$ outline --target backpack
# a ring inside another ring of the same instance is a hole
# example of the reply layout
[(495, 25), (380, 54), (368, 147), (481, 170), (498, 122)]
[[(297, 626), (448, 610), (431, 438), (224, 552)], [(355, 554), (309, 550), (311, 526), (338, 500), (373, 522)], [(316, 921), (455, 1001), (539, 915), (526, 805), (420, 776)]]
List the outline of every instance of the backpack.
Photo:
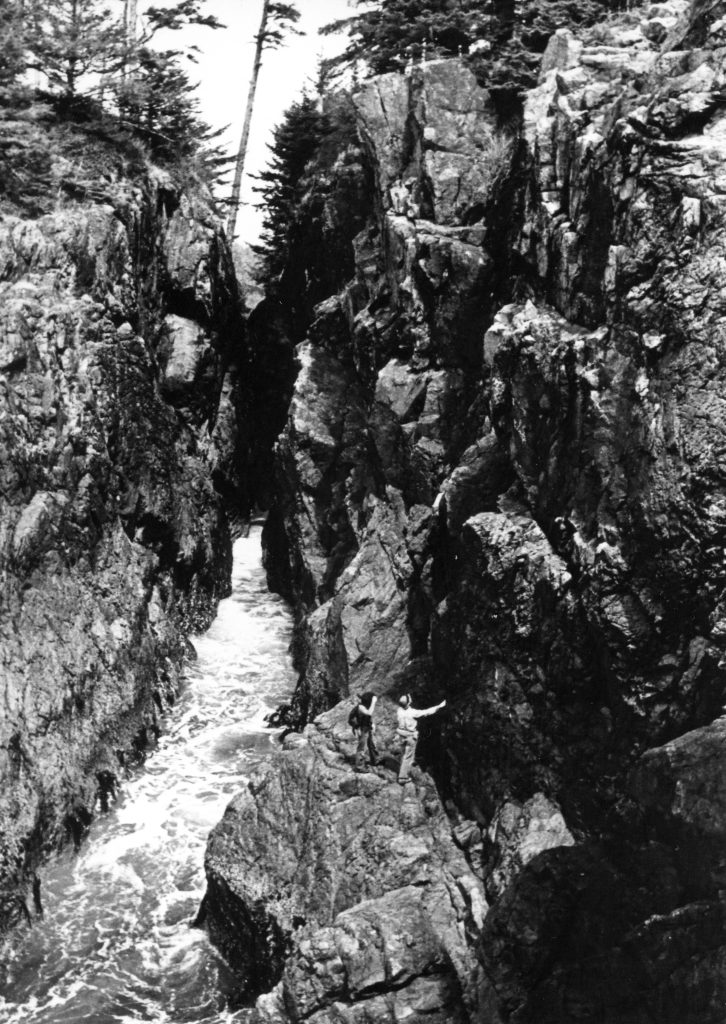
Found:
[(356, 699), (356, 702), (350, 712), (348, 718), (348, 723), (355, 734), (361, 729), (361, 716), (358, 709), (359, 699)]
[(348, 716), (348, 722), (354, 733), (359, 732), (365, 723), (364, 717), (359, 710), (359, 705), (362, 704), (366, 707), (370, 707), (374, 694), (371, 692), (367, 691), (356, 698), (356, 701)]

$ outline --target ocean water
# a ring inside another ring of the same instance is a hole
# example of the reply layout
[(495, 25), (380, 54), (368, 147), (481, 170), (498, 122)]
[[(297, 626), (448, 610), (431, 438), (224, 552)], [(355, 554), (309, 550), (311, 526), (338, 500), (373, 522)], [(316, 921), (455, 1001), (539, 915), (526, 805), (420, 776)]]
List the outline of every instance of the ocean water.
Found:
[(0, 976), (0, 1023), (8, 1024), (129, 1024), (141, 1022), (221, 1022), (241, 1019), (226, 1008), (225, 992), (233, 985), (228, 969), (200, 930), (190, 927), (204, 892), (203, 856), (207, 837), (233, 795), (276, 746), (278, 732), (264, 724), (267, 713), (291, 695), (295, 679), (288, 652), (292, 629), (291, 615), (283, 600), (268, 592), (261, 564), (260, 529), (254, 527), (249, 537), (235, 543), (232, 596), (220, 603), (217, 617), (206, 634), (192, 639), (199, 657), (187, 667), (179, 700), (166, 718), (164, 735), (141, 769), (125, 782), (118, 802), (94, 823), (78, 854), (69, 847), (44, 868), (41, 878), (45, 918), (20, 934), (5, 955)]

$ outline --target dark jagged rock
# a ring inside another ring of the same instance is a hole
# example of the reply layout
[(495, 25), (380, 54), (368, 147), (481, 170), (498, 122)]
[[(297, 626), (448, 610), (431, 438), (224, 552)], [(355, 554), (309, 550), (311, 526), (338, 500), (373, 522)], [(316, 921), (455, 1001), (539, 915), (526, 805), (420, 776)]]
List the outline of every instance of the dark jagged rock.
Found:
[(344, 1019), (390, 1021), (431, 1012), (433, 1020), (467, 1021), (472, 1005), (475, 962), (464, 936), (478, 933), (485, 907), (481, 886), (451, 838), (450, 827), (430, 780), (417, 772), (412, 783), (400, 787), (388, 767), (355, 776), (349, 770), (354, 744), (345, 716), (337, 708), (308, 728), (298, 748), (278, 754), (271, 770), (235, 798), (210, 838), (206, 860), (209, 883), (204, 908), (210, 934), (245, 978), (250, 995), (276, 986), (271, 995), (257, 1002), (259, 1022), (308, 1019), (320, 1022), (351, 1014)]
[(650, 826), (673, 845), (680, 875), (692, 900), (707, 898), (724, 888), (724, 844), (726, 784), (722, 770), (726, 740), (726, 719), (721, 717), (710, 725), (687, 733), (659, 748), (650, 749), (643, 754), (631, 777), (630, 788), (632, 795), (646, 811)]
[[(7, 894), (42, 853), (70, 836), (78, 843), (98, 803), (108, 805), (128, 761), (156, 740), (159, 717), (173, 701), (188, 630), (204, 628), (228, 586), (231, 553), (229, 528), (220, 493), (248, 504), (238, 413), (245, 400), (234, 383), (241, 339), (241, 305), (230, 257), (203, 192), (184, 196), (163, 173), (148, 168), (134, 180), (117, 175), (103, 200), (62, 201), (38, 217), (4, 216), (0, 234), (0, 569), (2, 588), (0, 700), (0, 881)], [(51, 171), (71, 175), (77, 169), (58, 158), (49, 142)]]
[[(331, 353), (305, 345), (297, 351), (300, 369), (291, 403), (287, 429), (280, 443), (277, 469), (280, 479), (277, 490), (287, 499), (282, 514), (294, 522), (298, 536), (288, 542), (288, 550), (294, 560), (286, 571), (294, 593), (301, 596), (308, 608), (330, 595), (331, 583), (340, 573), (355, 547), (355, 534), (345, 507), (349, 478), (364, 471), (367, 444), (361, 388), (350, 369)], [(362, 492), (366, 489), (365, 477), (358, 486)]]
[[(274, 518), (267, 534), (270, 577), (297, 603), (300, 685), (292, 703), (300, 723), (321, 714), (304, 734), (312, 748), (287, 755), (285, 806), (311, 809), (299, 819), (284, 815), (285, 843), (306, 850), (317, 806), (330, 806), (300, 767), (316, 757), (319, 725), (344, 718), (331, 704), (366, 687), (382, 695), (382, 735), (392, 736), (389, 700), (410, 689), (422, 705), (447, 695), (447, 711), (423, 736), (420, 749), (445, 800), (455, 838), (491, 904), (481, 926), (466, 937), (478, 958), (460, 999), (447, 984), (406, 1009), (411, 1021), (434, 1016), (526, 1024), (570, 1020), (715, 1022), (723, 1018), (723, 909), (719, 715), (724, 701), (723, 302), (722, 72), (726, 41), (721, 3), (673, 0), (616, 17), (576, 38), (563, 28), (543, 56), (540, 85), (528, 94), (512, 142), (499, 131), (493, 102), (458, 61), (435, 62), (407, 77), (390, 74), (365, 85), (353, 99), (372, 192), (363, 227), (337, 221), (338, 246), (355, 260), (349, 281), (312, 300), (291, 413), (279, 441)], [(254, 895), (287, 933), (291, 945), (274, 994), (257, 1000), (261, 1020), (396, 1020), (399, 987), (377, 953), (375, 1006), (359, 1007), (357, 973), (370, 955), (357, 944), (372, 919), (411, 918), (399, 890), (351, 893), (336, 922), (326, 908), (317, 938), (294, 927), (279, 900), (287, 867), (258, 856), (272, 814), (280, 814), (279, 780), (269, 777), (241, 800), (246, 830), (222, 825), (210, 844), (210, 866), (248, 907)], [(334, 843), (314, 891), (332, 895)], [(361, 823), (355, 842), (374, 842), (375, 825)], [(326, 368), (323, 388), (310, 367)], [(378, 807), (375, 781), (367, 805)]]

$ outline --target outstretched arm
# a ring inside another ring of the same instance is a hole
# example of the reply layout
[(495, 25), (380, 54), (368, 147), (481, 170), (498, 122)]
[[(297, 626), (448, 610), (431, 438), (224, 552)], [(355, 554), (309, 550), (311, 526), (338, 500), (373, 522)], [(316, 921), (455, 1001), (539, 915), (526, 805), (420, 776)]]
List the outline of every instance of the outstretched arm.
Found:
[(426, 709), (416, 710), (413, 713), (415, 718), (426, 717), (432, 715), (442, 708), (447, 704), (445, 700), (439, 704), (430, 708)]

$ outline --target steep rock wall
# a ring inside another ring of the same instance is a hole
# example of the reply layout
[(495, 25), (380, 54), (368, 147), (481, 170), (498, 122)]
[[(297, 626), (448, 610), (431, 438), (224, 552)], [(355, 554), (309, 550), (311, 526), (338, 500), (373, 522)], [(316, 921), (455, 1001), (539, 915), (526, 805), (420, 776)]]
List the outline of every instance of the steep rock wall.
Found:
[[(229, 529), (222, 496), (244, 511), (247, 498), (243, 459), (245, 398), (237, 380), (243, 367), (241, 304), (229, 254), (202, 189), (183, 194), (163, 172), (148, 170), (131, 179), (120, 170), (96, 186), (98, 194), (69, 197), (69, 180), (82, 169), (57, 159), (58, 198), (35, 217), (5, 215), (0, 226), (0, 572), (2, 587), (0, 634), (0, 874), (3, 896), (1, 925), (9, 925), (21, 912), (16, 886), (44, 852), (71, 837), (76, 843), (97, 808), (108, 805), (128, 763), (155, 740), (161, 714), (173, 703), (188, 631), (204, 628), (228, 586), (231, 554)], [(15, 142), (27, 125), (14, 125)]]
[(427, 1011), (435, 1021), (466, 1021), (476, 1002), (476, 962), (465, 936), (478, 934), (485, 906), (480, 885), (451, 837), (449, 825), (430, 779), (400, 787), (388, 771), (354, 775), (350, 770), (351, 741), (347, 723), (324, 718), (275, 760), (270, 770), (234, 799), (210, 839), (206, 860), (209, 884), (202, 912), (211, 937), (243, 978), (244, 996), (272, 991), (258, 1003), (257, 1020), (271, 1021), (310, 1019), (321, 1023), (342, 1014), (355, 1021), (395, 1019)]
[[(722, 616), (723, 532), (721, 312), (723, 4), (673, 1), (623, 15), (577, 39), (564, 29), (549, 43), (538, 88), (527, 96), (517, 137), (507, 145), (490, 98), (456, 60), (371, 81), (352, 100), (375, 186), (370, 223), (350, 241), (356, 276), (314, 311), (277, 460), (277, 501), (267, 534), (273, 579), (296, 599), (301, 616), (297, 654), (302, 674), (291, 716), (308, 724), (301, 747), (282, 754), (280, 772), (301, 779), (283, 803), (303, 807), (308, 747), (347, 757), (344, 698), (367, 687), (381, 694), (379, 731), (396, 766), (392, 719), (397, 694), (411, 690), (421, 704), (448, 697), (446, 717), (420, 743), (484, 911), (464, 924), (464, 945), (476, 949), (478, 965), (455, 1002), (405, 1007), (411, 1021), (433, 1013), (490, 1022), (721, 1020), (725, 929), (717, 852), (723, 841), (719, 775), (724, 753), (719, 716), (724, 696)], [(284, 806), (267, 781), (242, 798), (244, 824), (231, 812), (210, 841), (208, 919), (231, 928), (233, 960), (254, 942), (230, 907), (250, 908), (281, 931), (275, 962), (262, 987), (278, 982), (279, 1019), (369, 1020), (345, 961), (334, 978), (319, 971), (314, 1004), (304, 994), (314, 972), (305, 957), (329, 936), (330, 914), (305, 919), (301, 933), (276, 900), (282, 874), (265, 860), (259, 878), (253, 853), (267, 834), (261, 822)], [(351, 891), (335, 927), (360, 928), (369, 906)], [(399, 1020), (394, 974), (388, 972), (376, 1020)], [(295, 844), (308, 845), (313, 812), (285, 822)], [(381, 922), (399, 894), (394, 886), (374, 898)], [(417, 776), (418, 799), (426, 801), (426, 775)], [(257, 1002), (263, 1020), (273, 996)]]

